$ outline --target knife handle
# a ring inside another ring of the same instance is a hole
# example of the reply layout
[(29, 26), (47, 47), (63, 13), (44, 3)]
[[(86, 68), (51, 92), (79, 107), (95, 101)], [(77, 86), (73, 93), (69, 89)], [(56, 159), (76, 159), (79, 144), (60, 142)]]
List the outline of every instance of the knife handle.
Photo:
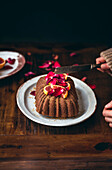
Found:
[(91, 64), (91, 69), (100, 68), (101, 64)]

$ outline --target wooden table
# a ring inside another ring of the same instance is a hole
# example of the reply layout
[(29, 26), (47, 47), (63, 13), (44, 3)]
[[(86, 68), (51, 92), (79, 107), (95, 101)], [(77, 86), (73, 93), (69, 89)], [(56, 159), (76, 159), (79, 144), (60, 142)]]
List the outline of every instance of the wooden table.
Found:
[[(102, 115), (102, 110), (105, 104), (111, 100), (112, 90), (112, 77), (105, 73), (102, 73), (96, 70), (77, 73), (71, 75), (76, 77), (80, 79), (85, 76), (87, 77), (87, 82), (96, 85), (96, 89), (94, 89), (95, 94), (97, 99), (97, 107), (95, 112), (90, 118), (83, 122), (79, 124), (66, 127), (52, 127), (41, 125), (30, 120), (24, 116), (17, 106), (15, 97), (19, 86), (29, 79), (36, 76), (25, 77), (24, 74), (30, 71), (35, 72), (37, 76), (43, 74), (47, 73), (47, 71), (43, 69), (38, 68), (38, 66), (43, 64), (47, 60), (53, 60), (53, 54), (57, 54), (59, 56), (58, 61), (61, 65), (83, 64), (90, 63), (95, 63), (95, 58), (98, 57), (100, 52), (108, 48), (109, 47), (105, 45), (71, 44), (63, 43), (58, 44), (42, 43), (35, 43), (29, 44), (18, 43), (14, 44), (0, 44), (0, 51), (7, 50), (12, 51), (16, 51), (22, 53), (25, 57), (27, 61), (32, 61), (33, 65), (26, 64), (23, 69), (14, 75), (10, 77), (0, 80), (0, 169), (42, 169), (90, 169), (105, 168), (112, 169), (112, 130), (105, 121)], [(69, 54), (73, 52), (77, 53), (73, 57)]]

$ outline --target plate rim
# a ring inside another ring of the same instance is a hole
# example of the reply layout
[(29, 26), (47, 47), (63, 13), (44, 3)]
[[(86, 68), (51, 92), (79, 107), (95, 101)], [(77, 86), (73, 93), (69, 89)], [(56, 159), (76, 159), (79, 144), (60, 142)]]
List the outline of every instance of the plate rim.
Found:
[[(18, 58), (23, 62), (22, 63), (20, 66), (19, 63), (17, 67), (17, 68), (16, 68), (11, 72), (10, 73), (5, 75), (1, 77), (0, 78), (1, 79), (3, 79), (13, 75), (20, 71), (24, 66), (26, 62), (24, 55), (23, 55), (20, 53), (16, 51), (0, 51), (0, 53), (17, 53), (19, 57), (20, 56), (22, 58)], [(19, 62), (20, 62), (18, 59), (18, 64)], [(24, 61), (22, 61), (22, 60), (23, 60)], [(18, 67), (18, 66), (19, 66), (20, 67)]]
[[(21, 85), (18, 89), (16, 95), (16, 100), (18, 107), (20, 110), (24, 115), (25, 116), (31, 120), (35, 122), (43, 125), (58, 127), (62, 127), (74, 125), (78, 124), (86, 120), (93, 115), (95, 111), (97, 106), (97, 102), (95, 94), (93, 90), (84, 82), (79, 79), (72, 76), (68, 76), (71, 78), (73, 79), (71, 80), (76, 79), (78, 81), (79, 81), (91, 91), (94, 98), (94, 106), (93, 110), (90, 114), (86, 115), (86, 117), (77, 122), (71, 122), (70, 124), (70, 122), (66, 124), (62, 125), (64, 124), (58, 124), (60, 123), (56, 124), (52, 124), (51, 122), (51, 124), (47, 122), (42, 122), (42, 119), (41, 122), (39, 118), (38, 120), (33, 118), (29, 116), (21, 106), (19, 102), (19, 96), (18, 98), (20, 90), (27, 84), (33, 81), (33, 80), (38, 78), (39, 80), (39, 78), (47, 75), (48, 74), (42, 74), (44, 75), (37, 76), (28, 80)], [(24, 104), (26, 111), (27, 111), (31, 114), (32, 113), (28, 110), (27, 109), (25, 105), (26, 104)], [(26, 90), (32, 85), (36, 83), (36, 82), (28, 86)], [(84, 114), (79, 117), (79, 118), (84, 116), (86, 114)]]

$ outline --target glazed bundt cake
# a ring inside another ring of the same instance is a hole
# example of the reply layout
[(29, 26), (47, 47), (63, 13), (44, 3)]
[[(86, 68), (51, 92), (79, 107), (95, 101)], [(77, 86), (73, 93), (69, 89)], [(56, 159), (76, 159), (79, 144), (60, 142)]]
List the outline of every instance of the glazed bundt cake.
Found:
[(45, 116), (47, 116), (55, 118), (68, 118), (77, 116), (79, 109), (78, 103), (78, 99), (74, 83), (72, 79), (65, 74), (58, 75), (52, 72), (50, 72), (45, 78), (45, 76), (40, 78), (37, 83), (36, 86), (36, 97), (35, 95), (36, 101), (36, 111), (41, 114)]

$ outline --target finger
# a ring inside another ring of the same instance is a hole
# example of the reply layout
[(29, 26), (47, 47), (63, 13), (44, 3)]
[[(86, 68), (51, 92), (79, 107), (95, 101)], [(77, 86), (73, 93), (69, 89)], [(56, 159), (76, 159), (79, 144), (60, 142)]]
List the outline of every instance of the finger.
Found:
[(106, 105), (105, 106), (106, 109), (112, 108), (112, 101), (111, 101)]
[(110, 117), (105, 117), (105, 121), (111, 123), (112, 123), (112, 118)]
[(96, 69), (102, 72), (103, 72), (105, 71), (100, 68), (98, 68)]
[(96, 58), (96, 64), (98, 64), (106, 62), (104, 58), (102, 57), (98, 57), (100, 58)]
[[(96, 64), (105, 63), (105, 59), (102, 57), (100, 57), (96, 59)], [(105, 71), (101, 68), (97, 68), (97, 70), (98, 70), (102, 72), (103, 72)]]
[(104, 109), (103, 112), (103, 116), (106, 116), (109, 117), (107, 116), (112, 117), (112, 110), (110, 110)]
[(110, 70), (106, 70), (106, 74), (107, 72), (111, 77), (112, 75), (111, 70), (109, 69)]
[(112, 129), (112, 123), (109, 123), (109, 125)]
[(103, 63), (105, 64), (101, 64), (101, 69), (104, 70), (109, 70), (109, 67), (107, 63)]

